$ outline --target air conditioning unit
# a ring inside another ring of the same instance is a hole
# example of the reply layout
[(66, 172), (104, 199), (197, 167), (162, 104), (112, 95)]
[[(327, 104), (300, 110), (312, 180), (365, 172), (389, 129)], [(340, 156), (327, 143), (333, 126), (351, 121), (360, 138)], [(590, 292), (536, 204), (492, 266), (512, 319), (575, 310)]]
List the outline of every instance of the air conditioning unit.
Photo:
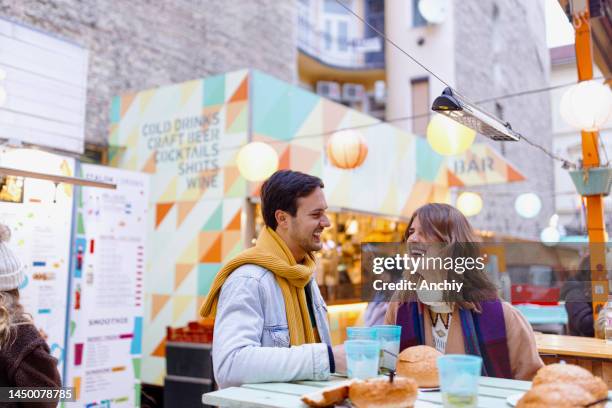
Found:
[(321, 96), (334, 100), (338, 101), (341, 99), (340, 84), (336, 82), (328, 81), (317, 81), (316, 86), (316, 93)]
[(363, 85), (357, 84), (352, 84), (348, 83), (343, 85), (342, 90), (342, 100), (346, 102), (362, 102), (365, 96), (365, 89)]

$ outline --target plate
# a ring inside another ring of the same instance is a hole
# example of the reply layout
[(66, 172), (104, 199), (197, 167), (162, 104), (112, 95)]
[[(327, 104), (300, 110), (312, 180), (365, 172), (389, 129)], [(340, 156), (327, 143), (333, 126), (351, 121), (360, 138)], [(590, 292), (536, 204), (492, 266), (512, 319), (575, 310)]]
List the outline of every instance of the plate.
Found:
[(424, 387), (423, 388), (419, 388), (419, 391), (424, 392), (433, 392), (440, 391), (440, 387), (432, 387), (428, 388)]
[(507, 397), (506, 400), (507, 404), (513, 407), (515, 407), (518, 403), (518, 401), (522, 398), (525, 393), (524, 392), (522, 393), (514, 394)]

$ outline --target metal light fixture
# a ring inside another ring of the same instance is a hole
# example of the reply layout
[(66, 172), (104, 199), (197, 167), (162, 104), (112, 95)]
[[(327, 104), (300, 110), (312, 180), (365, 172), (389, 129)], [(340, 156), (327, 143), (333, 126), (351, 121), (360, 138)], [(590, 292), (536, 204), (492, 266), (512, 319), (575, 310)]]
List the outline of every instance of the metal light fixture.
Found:
[(432, 106), (433, 111), (443, 114), (457, 122), (462, 124), (493, 140), (500, 141), (517, 141), (521, 138), (520, 134), (512, 130), (509, 123), (505, 123), (479, 108), (469, 103), (460, 95), (449, 87), (446, 87), (440, 96), (435, 99)]

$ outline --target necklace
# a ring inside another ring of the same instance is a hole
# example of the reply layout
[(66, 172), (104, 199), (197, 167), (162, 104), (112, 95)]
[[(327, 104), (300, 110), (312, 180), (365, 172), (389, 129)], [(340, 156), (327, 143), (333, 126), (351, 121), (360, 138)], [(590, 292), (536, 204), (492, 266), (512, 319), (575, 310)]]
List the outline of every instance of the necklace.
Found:
[[(437, 324), (438, 320), (440, 320), (447, 331), (449, 330), (451, 313), (436, 313), (429, 310), (429, 315), (432, 326), (433, 327), (435, 328)], [(438, 334), (441, 338), (443, 335)]]

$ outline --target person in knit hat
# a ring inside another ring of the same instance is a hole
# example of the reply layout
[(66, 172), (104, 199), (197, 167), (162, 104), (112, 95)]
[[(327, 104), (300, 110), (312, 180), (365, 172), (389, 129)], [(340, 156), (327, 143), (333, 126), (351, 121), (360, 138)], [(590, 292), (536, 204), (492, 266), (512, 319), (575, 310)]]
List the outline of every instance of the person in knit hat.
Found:
[[(11, 235), (10, 230), (6, 225), (0, 224), (0, 387), (14, 387), (57, 388), (61, 387), (61, 381), (57, 366), (57, 361), (51, 354), (48, 346), (35, 326), (30, 315), (24, 312), (23, 308), (19, 301), (19, 287), (25, 278), (24, 271), (24, 265), (7, 245)], [(11, 404), (1, 406), (16, 407), (26, 406), (37, 407), (54, 407), (58, 404), (54, 402), (46, 403)]]

